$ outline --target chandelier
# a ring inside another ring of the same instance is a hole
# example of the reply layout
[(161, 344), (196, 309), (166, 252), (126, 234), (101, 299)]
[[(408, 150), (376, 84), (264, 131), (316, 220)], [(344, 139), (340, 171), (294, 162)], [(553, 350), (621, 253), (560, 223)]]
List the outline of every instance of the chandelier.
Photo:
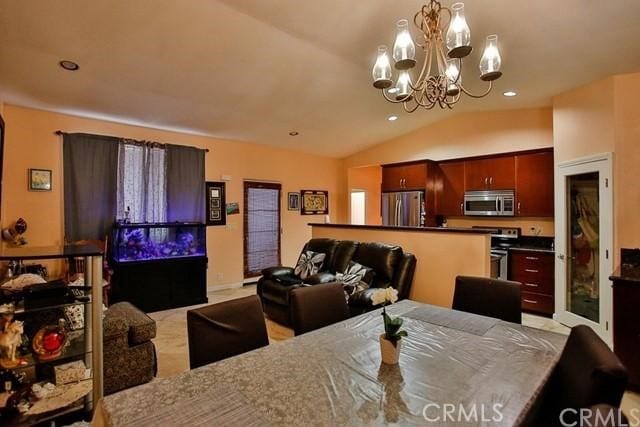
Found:
[[(373, 69), (373, 86), (381, 91), (386, 100), (393, 103), (402, 103), (405, 110), (410, 113), (415, 111), (420, 107), (431, 109), (437, 105), (441, 108), (452, 108), (460, 99), (463, 93), (472, 98), (481, 98), (489, 94), (492, 88), (492, 82), (500, 77), (501, 58), (497, 47), (498, 35), (491, 35), (487, 37), (485, 49), (479, 64), (480, 79), (489, 83), (485, 93), (473, 94), (462, 85), (462, 75), (463, 58), (467, 57), (472, 51), (470, 30), (464, 15), (464, 3), (454, 3), (450, 9), (442, 6), (438, 0), (430, 0), (429, 4), (425, 4), (415, 15), (413, 20), (415, 25), (421, 32), (419, 39), (415, 44), (409, 31), (409, 22), (405, 18), (397, 22), (397, 34), (393, 48), (394, 67), (399, 73), (394, 85), (391, 65), (386, 46), (379, 46), (377, 59)], [(416, 66), (416, 45), (423, 49), (425, 55), (419, 76), (413, 84), (409, 71)], [(446, 28), (446, 39), (442, 37)]]

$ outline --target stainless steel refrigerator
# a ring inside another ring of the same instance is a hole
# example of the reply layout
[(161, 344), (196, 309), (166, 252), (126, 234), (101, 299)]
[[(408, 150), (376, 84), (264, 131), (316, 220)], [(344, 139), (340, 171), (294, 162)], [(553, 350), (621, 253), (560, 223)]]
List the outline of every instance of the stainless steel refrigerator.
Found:
[(404, 192), (382, 193), (382, 213), (383, 225), (394, 226), (424, 226), (425, 217), (424, 204), (424, 192), (420, 191), (408, 191)]

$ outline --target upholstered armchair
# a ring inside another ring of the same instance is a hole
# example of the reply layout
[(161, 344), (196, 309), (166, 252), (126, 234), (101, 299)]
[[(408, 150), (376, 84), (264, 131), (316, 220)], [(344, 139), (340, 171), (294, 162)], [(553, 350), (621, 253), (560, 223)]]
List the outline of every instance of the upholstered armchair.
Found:
[(121, 302), (112, 305), (107, 309), (103, 322), (103, 351), (104, 395), (109, 394), (151, 381), (157, 373), (157, 364), (155, 347), (151, 339), (156, 336), (156, 325), (154, 320), (128, 302)]

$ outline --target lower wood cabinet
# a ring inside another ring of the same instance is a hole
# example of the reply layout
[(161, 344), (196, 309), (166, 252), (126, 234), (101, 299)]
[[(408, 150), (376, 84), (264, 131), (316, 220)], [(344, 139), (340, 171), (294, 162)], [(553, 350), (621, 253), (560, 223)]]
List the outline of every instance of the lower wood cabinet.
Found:
[(555, 265), (554, 254), (549, 252), (515, 250), (511, 250), (509, 254), (509, 279), (522, 283), (522, 307), (523, 311), (549, 316), (553, 315), (554, 311), (554, 295)]
[(640, 268), (637, 268), (635, 274), (629, 277), (618, 270), (611, 278), (613, 282), (613, 329), (614, 351), (629, 371), (629, 387), (636, 391), (640, 391), (640, 313), (638, 309), (640, 305)]
[(127, 301), (146, 312), (150, 312), (191, 305), (207, 303), (206, 283), (207, 257), (194, 257), (192, 258), (168, 259), (119, 263), (113, 263), (112, 292), (112, 302)]

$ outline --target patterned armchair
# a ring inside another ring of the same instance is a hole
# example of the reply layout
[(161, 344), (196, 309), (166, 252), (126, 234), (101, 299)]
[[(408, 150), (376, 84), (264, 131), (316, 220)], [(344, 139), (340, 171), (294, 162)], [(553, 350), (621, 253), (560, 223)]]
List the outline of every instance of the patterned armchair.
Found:
[(151, 381), (157, 373), (157, 363), (155, 347), (151, 339), (156, 336), (156, 325), (154, 320), (128, 302), (122, 302), (111, 305), (106, 311), (103, 324), (104, 394), (109, 394)]

